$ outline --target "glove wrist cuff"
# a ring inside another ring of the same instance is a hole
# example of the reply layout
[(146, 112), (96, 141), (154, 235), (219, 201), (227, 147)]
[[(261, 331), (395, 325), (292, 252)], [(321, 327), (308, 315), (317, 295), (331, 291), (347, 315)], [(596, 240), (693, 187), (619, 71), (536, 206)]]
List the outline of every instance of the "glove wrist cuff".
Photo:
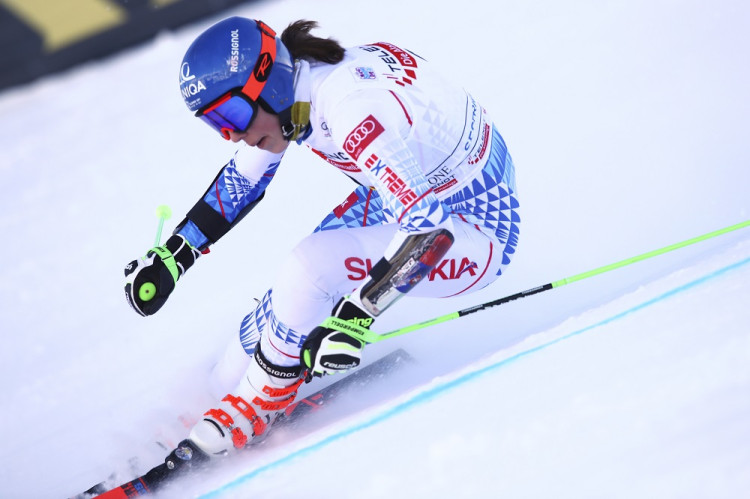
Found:
[(331, 316), (324, 320), (320, 327), (334, 331), (338, 331), (343, 333), (364, 343), (369, 343), (369, 339), (373, 333), (367, 328), (351, 320), (346, 320)]
[(193, 265), (196, 259), (200, 256), (200, 252), (192, 248), (186, 239), (180, 235), (172, 235), (163, 246), (154, 247), (150, 250), (158, 255), (170, 273), (175, 282)]
[(348, 297), (345, 297), (340, 300), (334, 308), (331, 316), (326, 319), (320, 326), (342, 332), (352, 337), (365, 343), (369, 343), (371, 338), (372, 332), (369, 328), (373, 325), (375, 319), (359, 305)]
[(154, 247), (151, 251), (157, 254), (165, 266), (169, 271), (172, 277), (175, 282), (179, 279), (180, 273), (175, 260), (174, 256), (171, 251), (164, 246), (160, 247)]
[(374, 316), (367, 311), (362, 305), (363, 304), (357, 302), (354, 297), (347, 296), (341, 299), (333, 309), (332, 316), (347, 321), (354, 323), (365, 328), (371, 327), (375, 320)]

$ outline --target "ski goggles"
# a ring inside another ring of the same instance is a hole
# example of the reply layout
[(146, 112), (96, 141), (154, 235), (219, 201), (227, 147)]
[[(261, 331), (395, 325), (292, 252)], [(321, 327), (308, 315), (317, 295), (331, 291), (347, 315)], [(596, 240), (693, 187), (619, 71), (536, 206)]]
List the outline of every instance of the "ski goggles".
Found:
[(257, 116), (258, 110), (258, 105), (257, 101), (265, 85), (276, 57), (276, 49), (275, 32), (263, 22), (256, 21), (261, 34), (261, 49), (253, 71), (244, 86), (233, 89), (198, 110), (195, 115), (221, 134), (224, 139), (230, 140), (230, 132), (242, 133), (247, 131)]
[(257, 115), (258, 103), (251, 100), (239, 90), (235, 90), (224, 95), (206, 107), (199, 110), (195, 115), (221, 134), (224, 139), (229, 140), (230, 138), (229, 132), (233, 132), (242, 133), (247, 131)]

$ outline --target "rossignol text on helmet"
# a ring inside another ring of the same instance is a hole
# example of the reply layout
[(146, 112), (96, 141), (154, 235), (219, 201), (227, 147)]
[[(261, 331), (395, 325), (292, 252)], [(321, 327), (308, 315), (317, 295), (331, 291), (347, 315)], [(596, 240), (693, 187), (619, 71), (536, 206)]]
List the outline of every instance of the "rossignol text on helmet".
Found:
[(239, 17), (232, 17), (215, 24), (199, 35), (188, 49), (181, 64), (179, 77), (182, 96), (189, 109), (228, 139), (228, 131), (246, 131), (257, 114), (259, 104), (265, 111), (279, 115), (283, 127), (289, 120), (290, 110), (294, 102), (293, 74), (294, 68), (290, 53), (272, 29), (262, 22)]

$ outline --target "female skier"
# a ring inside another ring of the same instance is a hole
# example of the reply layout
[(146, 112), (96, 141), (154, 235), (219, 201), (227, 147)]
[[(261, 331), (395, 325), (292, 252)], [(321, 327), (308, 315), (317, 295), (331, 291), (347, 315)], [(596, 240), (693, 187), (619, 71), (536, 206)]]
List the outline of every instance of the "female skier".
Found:
[(144, 317), (160, 310), (178, 280), (207, 249), (237, 224), (261, 200), (291, 143), (302, 145), (356, 182), (357, 186), (285, 260), (280, 277), (242, 324), (240, 333), (215, 372), (216, 380), (232, 389), (190, 430), (190, 451), (208, 455), (227, 454), (263, 434), (294, 398), (302, 381), (359, 366), (364, 342), (338, 329), (320, 326), (330, 316), (352, 323), (352, 329), (372, 327), (374, 320), (402, 296), (445, 297), (469, 293), (489, 285), (505, 270), (516, 248), (519, 226), (514, 167), (504, 142), (486, 111), (471, 95), (441, 78), (425, 59), (399, 46), (382, 42), (345, 49), (337, 41), (311, 35), (316, 22), (296, 21), (278, 37), (264, 22), (235, 17), (219, 22), (200, 34), (188, 49), (179, 70), (180, 90), (190, 111), (225, 138), (239, 144), (239, 148), (163, 246), (155, 247), (126, 267), (126, 295), (131, 306)]

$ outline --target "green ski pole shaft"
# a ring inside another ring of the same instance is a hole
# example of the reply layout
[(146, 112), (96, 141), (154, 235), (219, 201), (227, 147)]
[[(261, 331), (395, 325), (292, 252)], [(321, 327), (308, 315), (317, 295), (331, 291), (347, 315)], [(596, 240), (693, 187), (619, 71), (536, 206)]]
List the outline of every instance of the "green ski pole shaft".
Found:
[(160, 246), (162, 233), (164, 222), (170, 218), (172, 214), (170, 207), (166, 205), (161, 205), (157, 207), (156, 214), (159, 218), (159, 222), (155, 239), (155, 246)]
[[(350, 325), (343, 331), (368, 343), (373, 343), (381, 341), (472, 314), (493, 307), (540, 293), (617, 269), (694, 244), (734, 231), (750, 226), (750, 220), (734, 225), (655, 250), (611, 264), (600, 267), (566, 278), (552, 282), (498, 299), (444, 315), (383, 334), (379, 334), (364, 328), (355, 327), (356, 333)], [(337, 329), (338, 321), (326, 322), (328, 325)]]

